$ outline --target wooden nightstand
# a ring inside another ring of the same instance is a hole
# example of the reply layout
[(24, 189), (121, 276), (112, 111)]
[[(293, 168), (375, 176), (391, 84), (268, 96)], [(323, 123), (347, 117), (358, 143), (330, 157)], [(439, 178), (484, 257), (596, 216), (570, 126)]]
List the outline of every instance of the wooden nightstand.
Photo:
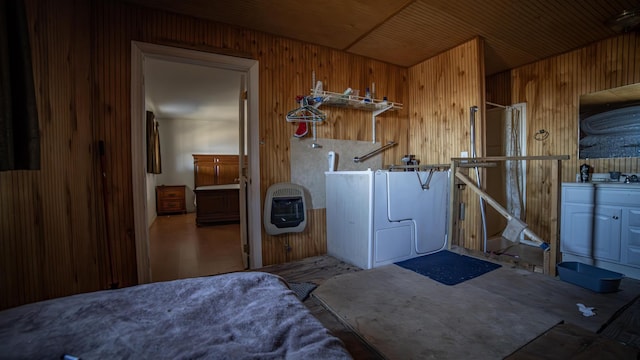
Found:
[(183, 185), (162, 185), (156, 187), (156, 210), (158, 215), (161, 215), (177, 213), (186, 213), (185, 186)]

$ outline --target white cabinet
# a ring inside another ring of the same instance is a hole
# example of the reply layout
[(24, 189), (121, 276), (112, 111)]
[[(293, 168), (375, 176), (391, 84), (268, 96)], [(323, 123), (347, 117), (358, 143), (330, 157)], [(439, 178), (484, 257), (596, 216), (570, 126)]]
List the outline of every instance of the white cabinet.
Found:
[(568, 252), (584, 256), (592, 256), (595, 258), (618, 261), (620, 258), (620, 223), (621, 209), (608, 206), (595, 206), (591, 205), (567, 203), (563, 205), (561, 243), (561, 248), (563, 252)]
[[(625, 273), (640, 273), (639, 269), (625, 269), (625, 267), (640, 268), (640, 186), (627, 184), (564, 183), (562, 187), (561, 238), (561, 250), (563, 254), (563, 260), (583, 260), (594, 265)], [(575, 259), (579, 257), (584, 259)]]
[(638, 207), (624, 209), (622, 227), (624, 230), (621, 237), (623, 248), (622, 259), (623, 263), (634, 266), (640, 266), (640, 203)]
[(372, 211), (373, 171), (338, 171), (327, 173), (325, 182), (326, 188), (326, 210), (327, 254), (364, 269), (372, 269), (371, 243), (373, 228)]

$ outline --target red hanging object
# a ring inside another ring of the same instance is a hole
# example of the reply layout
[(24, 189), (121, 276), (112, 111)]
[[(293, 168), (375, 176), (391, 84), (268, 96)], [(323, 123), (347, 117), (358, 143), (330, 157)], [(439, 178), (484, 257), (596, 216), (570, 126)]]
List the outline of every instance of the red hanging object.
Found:
[(299, 138), (303, 137), (308, 134), (308, 129), (307, 122), (300, 122), (299, 124), (298, 122), (298, 127), (295, 133), (294, 134), (295, 137)]

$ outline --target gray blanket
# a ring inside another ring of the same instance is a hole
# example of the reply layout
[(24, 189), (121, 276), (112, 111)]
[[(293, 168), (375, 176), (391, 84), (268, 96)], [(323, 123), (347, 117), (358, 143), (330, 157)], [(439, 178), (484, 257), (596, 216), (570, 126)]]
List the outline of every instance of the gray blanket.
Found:
[(0, 359), (60, 359), (65, 353), (84, 359), (251, 359), (350, 359), (349, 355), (338, 338), (333, 337), (296, 297), (281, 278), (271, 274), (256, 272), (239, 272), (230, 274), (141, 285), (127, 288), (82, 294), (25, 305), (0, 312)]

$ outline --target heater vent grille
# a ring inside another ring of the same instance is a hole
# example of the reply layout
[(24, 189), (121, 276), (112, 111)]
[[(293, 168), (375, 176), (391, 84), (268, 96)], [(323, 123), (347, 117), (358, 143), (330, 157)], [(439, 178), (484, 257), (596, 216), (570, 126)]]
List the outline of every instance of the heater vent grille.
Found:
[[(288, 188), (280, 188), (275, 190), (273, 194), (274, 197), (281, 197), (298, 196), (302, 196), (303, 192), (298, 189), (295, 189), (290, 187)], [(293, 184), (287, 184), (290, 185), (295, 185)]]
[(297, 184), (289, 183), (277, 183), (268, 188), (265, 198), (264, 211), (264, 217), (263, 221), (266, 232), (271, 235), (287, 233), (302, 232), (306, 226), (306, 208), (305, 191), (303, 187)]

